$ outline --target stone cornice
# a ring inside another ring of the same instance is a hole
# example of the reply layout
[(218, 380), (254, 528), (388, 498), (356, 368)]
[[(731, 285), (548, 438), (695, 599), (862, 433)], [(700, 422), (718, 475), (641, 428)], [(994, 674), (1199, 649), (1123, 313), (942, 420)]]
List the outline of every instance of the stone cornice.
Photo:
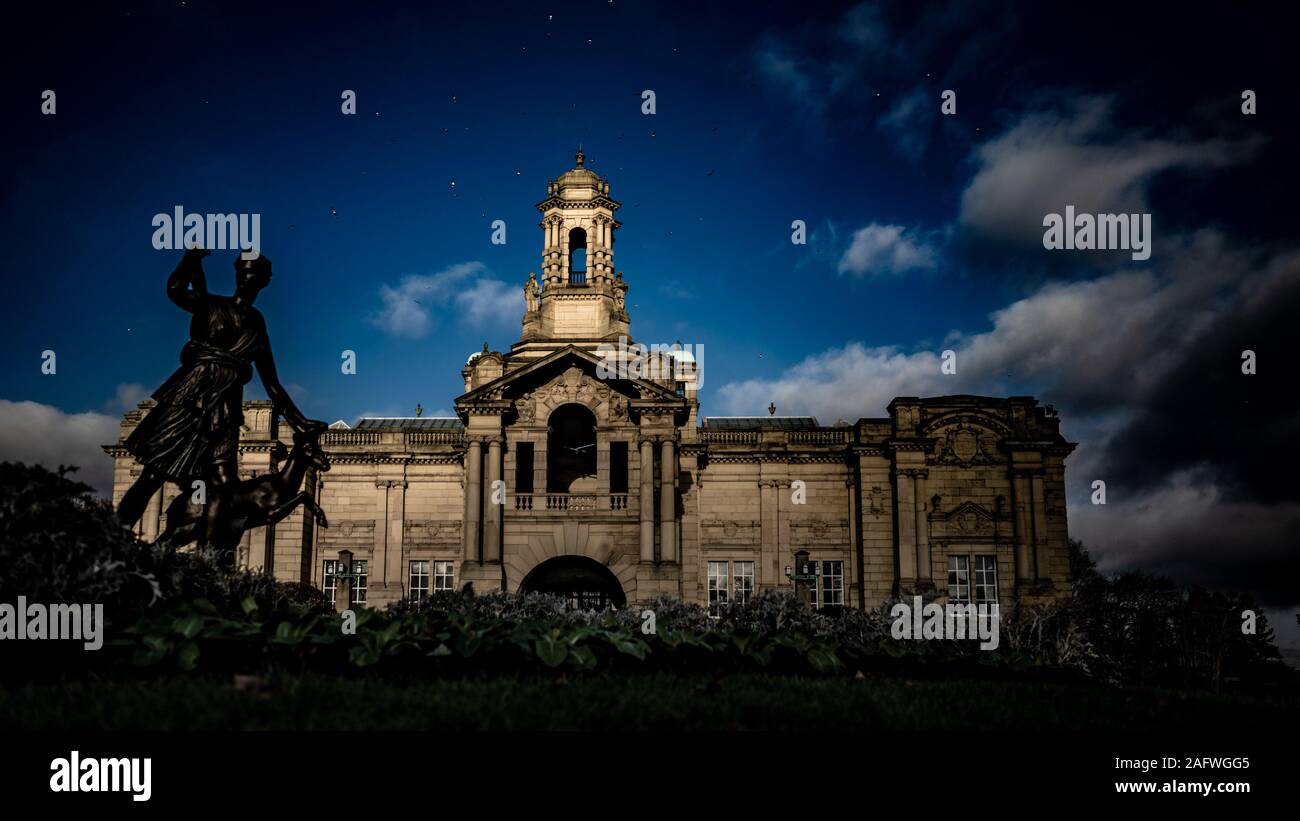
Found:
[(881, 446), (882, 450), (889, 452), (915, 452), (928, 453), (932, 450), (935, 440), (927, 438), (913, 439), (895, 439), (886, 440)]
[[(389, 455), (383, 454), (363, 453), (331, 454), (330, 458), (332, 465), (383, 464), (430, 465), (451, 464), (460, 464), (463, 460), (463, 454), (459, 452), (442, 456)], [(337, 480), (335, 476), (330, 478)]]
[(456, 403), (455, 407), (458, 414), (463, 413), (469, 416), (497, 416), (502, 415), (511, 409), (513, 404), (510, 400), (500, 399), (481, 399), (468, 402)]

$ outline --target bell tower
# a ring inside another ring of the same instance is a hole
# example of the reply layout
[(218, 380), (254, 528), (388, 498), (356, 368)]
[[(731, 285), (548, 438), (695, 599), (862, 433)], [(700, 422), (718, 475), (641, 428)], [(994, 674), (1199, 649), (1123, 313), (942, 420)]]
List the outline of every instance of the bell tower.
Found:
[(628, 287), (614, 267), (614, 234), (622, 224), (614, 217), (621, 204), (609, 197), (610, 183), (585, 166), (585, 153), (577, 151), (574, 167), (549, 183), (546, 198), (536, 205), (542, 216), (539, 226), (543, 233), (540, 281), (532, 272), (524, 287), (526, 307), (521, 338), (511, 349), (514, 356), (530, 359), (569, 345), (595, 350), (601, 343), (616, 342), (622, 337), (630, 339), (630, 321), (624, 305)]

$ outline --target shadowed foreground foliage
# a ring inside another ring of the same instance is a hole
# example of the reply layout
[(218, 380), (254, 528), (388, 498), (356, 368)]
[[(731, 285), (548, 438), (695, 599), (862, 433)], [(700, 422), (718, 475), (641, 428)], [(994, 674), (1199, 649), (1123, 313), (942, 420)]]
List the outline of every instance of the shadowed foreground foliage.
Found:
[(1300, 705), (1295, 701), (1167, 691), (1005, 681), (775, 676), (752, 673), (718, 678), (670, 675), (616, 676), (598, 674), (561, 679), (501, 677), (409, 681), (392, 677), (284, 676), (252, 681), (185, 676), (135, 682), (77, 682), (56, 686), (35, 684), (0, 692), (0, 726), (7, 730), (541, 730), (672, 729), (695, 730), (961, 730), (1150, 732), (1270, 731), (1285, 735), (1300, 728)]
[(446, 678), (619, 674), (843, 676), (889, 674), (908, 679), (956, 678), (1030, 682), (1085, 682), (1220, 690), (1259, 695), (1295, 692), (1295, 673), (1282, 665), (1263, 616), (1258, 635), (1242, 635), (1240, 613), (1254, 604), (1246, 595), (1177, 589), (1166, 580), (1134, 573), (1108, 580), (1097, 574), (1081, 545), (1074, 545), (1074, 598), (1070, 602), (1003, 613), (1000, 648), (984, 653), (975, 641), (908, 641), (891, 638), (890, 601), (877, 610), (815, 611), (784, 592), (768, 592), (748, 604), (727, 606), (715, 620), (701, 607), (664, 597), (651, 603), (658, 629), (643, 633), (639, 608), (598, 613), (571, 611), (560, 598), (538, 595), (440, 593), (418, 604), (405, 602), (383, 611), (358, 609), (355, 634), (344, 632), (340, 619), (316, 589), (242, 571), (226, 571), (203, 553), (178, 553), (141, 544), (85, 486), (41, 468), (0, 463), (0, 602), (103, 603), (109, 627), (104, 650), (86, 653), (77, 642), (5, 641), (0, 677), (9, 682), (53, 681), (105, 675), (134, 679), (167, 677), (180, 672), (201, 675), (337, 674), (361, 680), (380, 673), (394, 677)]

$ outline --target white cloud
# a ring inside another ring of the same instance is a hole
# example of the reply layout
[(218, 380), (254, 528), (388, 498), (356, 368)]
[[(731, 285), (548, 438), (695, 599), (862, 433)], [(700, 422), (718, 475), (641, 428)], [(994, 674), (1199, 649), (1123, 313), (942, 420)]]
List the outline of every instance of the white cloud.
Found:
[(435, 310), (449, 308), (459, 312), (460, 319), (476, 324), (506, 320), (517, 321), (522, 314), (522, 292), (501, 281), (487, 278), (487, 268), (482, 262), (472, 261), (451, 266), (432, 275), (406, 275), (396, 287), (385, 284), (379, 289), (383, 307), (368, 318), (371, 323), (394, 336), (414, 339), (427, 335), (437, 324)]
[(937, 265), (935, 249), (901, 226), (873, 223), (856, 231), (848, 248), (839, 260), (838, 271), (859, 276), (870, 274), (898, 274), (913, 270), (933, 269)]
[(150, 398), (151, 392), (143, 385), (139, 383), (123, 383), (116, 386), (115, 397), (104, 404), (103, 411), (110, 414), (120, 414), (136, 408), (140, 402)]
[[(971, 335), (955, 331), (935, 350), (906, 352), (895, 346), (870, 347), (855, 342), (809, 357), (776, 378), (732, 383), (718, 390), (719, 413), (743, 415), (758, 412), (774, 399), (784, 412), (805, 412), (828, 418), (884, 415), (884, 407), (895, 395), (1000, 394), (1010, 390), (1032, 388), (1046, 401), (1080, 411), (1078, 416), (1065, 418), (1067, 426), (1085, 416), (1118, 412), (1129, 404), (1140, 404), (1148, 390), (1179, 360), (1179, 351), (1231, 303), (1259, 283), (1250, 254), (1228, 247), (1219, 233), (1207, 230), (1166, 244), (1154, 267), (1138, 271), (1120, 270), (1091, 280), (1049, 284), (991, 314), (992, 329)], [(944, 348), (957, 353), (957, 374), (941, 374), (939, 355)], [(871, 259), (873, 248), (890, 244), (860, 239), (866, 228), (854, 235), (861, 259)]]
[(522, 288), (513, 288), (500, 280), (479, 279), (458, 294), (455, 299), (455, 305), (462, 313), (463, 318), (474, 324), (481, 324), (506, 320), (513, 322), (518, 322), (523, 312)]
[(972, 156), (979, 168), (962, 195), (959, 222), (963, 227), (1001, 241), (1041, 242), (1044, 215), (1062, 212), (1070, 204), (1080, 213), (1148, 213), (1147, 188), (1156, 175), (1174, 169), (1208, 169), (1247, 160), (1259, 143), (1218, 140), (1158, 139), (1113, 128), (1111, 99), (1094, 97), (1082, 100), (1066, 113), (1031, 113), (1003, 134), (977, 147)]
[(102, 446), (116, 442), (119, 434), (119, 417), (92, 412), (70, 414), (51, 406), (35, 402), (0, 400), (0, 461), (15, 461), (41, 465), (53, 471), (60, 465), (79, 467), (72, 478), (90, 485), (102, 495), (109, 496), (112, 490), (113, 468), (111, 458), (103, 452)]

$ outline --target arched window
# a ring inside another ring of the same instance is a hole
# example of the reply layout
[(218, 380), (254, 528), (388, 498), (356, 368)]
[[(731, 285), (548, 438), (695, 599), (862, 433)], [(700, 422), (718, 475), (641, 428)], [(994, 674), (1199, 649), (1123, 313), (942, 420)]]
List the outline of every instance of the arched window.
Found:
[(569, 236), (569, 252), (570, 258), (569, 275), (569, 284), (574, 285), (586, 284), (587, 236), (584, 229), (578, 227), (571, 230)]
[(565, 404), (551, 413), (548, 422), (547, 457), (547, 493), (593, 492), (595, 488), (597, 471), (596, 448), (596, 419), (593, 413), (584, 406), (576, 404)]

